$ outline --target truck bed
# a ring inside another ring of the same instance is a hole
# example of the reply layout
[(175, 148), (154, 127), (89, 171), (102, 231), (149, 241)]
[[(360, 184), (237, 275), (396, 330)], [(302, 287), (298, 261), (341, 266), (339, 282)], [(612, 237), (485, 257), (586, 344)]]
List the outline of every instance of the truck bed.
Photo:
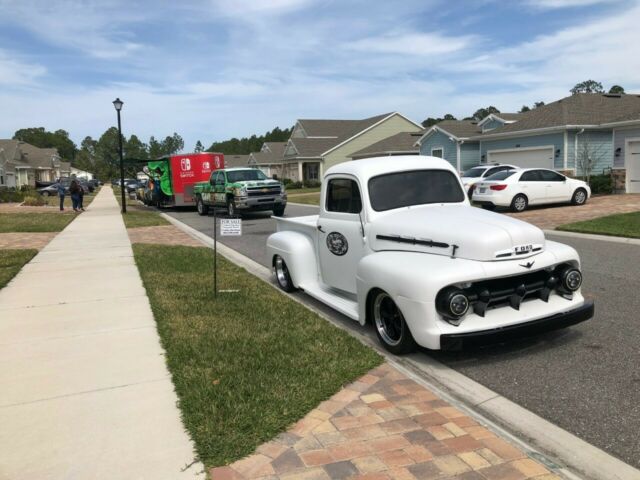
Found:
[(309, 235), (313, 235), (317, 227), (319, 215), (311, 215), (307, 216), (293, 217), (288, 218), (278, 217), (274, 217), (277, 221), (277, 231), (297, 231)]

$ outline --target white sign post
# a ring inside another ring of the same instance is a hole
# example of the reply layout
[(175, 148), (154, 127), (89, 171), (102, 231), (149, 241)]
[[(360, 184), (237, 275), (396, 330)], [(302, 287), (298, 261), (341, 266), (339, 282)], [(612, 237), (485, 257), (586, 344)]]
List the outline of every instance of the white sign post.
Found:
[[(220, 221), (220, 236), (242, 236), (242, 220), (239, 218), (222, 218)], [(218, 290), (217, 286), (217, 220), (215, 204), (213, 208), (214, 214), (214, 297), (217, 297)], [(231, 289), (227, 291), (232, 293)], [(226, 292), (223, 289), (222, 292)]]

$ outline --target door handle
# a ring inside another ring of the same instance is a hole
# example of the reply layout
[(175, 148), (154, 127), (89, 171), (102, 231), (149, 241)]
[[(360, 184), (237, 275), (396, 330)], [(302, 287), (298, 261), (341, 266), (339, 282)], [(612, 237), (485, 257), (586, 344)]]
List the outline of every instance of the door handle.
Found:
[(317, 225), (317, 229), (322, 233), (326, 233), (322, 228), (322, 226), (321, 225)]

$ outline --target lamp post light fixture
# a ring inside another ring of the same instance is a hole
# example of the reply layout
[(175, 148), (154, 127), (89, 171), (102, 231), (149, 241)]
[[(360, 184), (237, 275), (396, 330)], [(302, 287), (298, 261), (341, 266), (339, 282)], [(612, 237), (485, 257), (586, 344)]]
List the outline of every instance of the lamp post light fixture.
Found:
[(123, 153), (123, 149), (121, 127), (121, 121), (120, 112), (123, 106), (123, 102), (118, 98), (112, 102), (117, 112), (118, 128), (119, 151), (120, 167), (120, 174), (121, 204), (122, 202), (121, 209), (122, 213), (126, 213), (126, 206), (125, 191), (124, 176)]

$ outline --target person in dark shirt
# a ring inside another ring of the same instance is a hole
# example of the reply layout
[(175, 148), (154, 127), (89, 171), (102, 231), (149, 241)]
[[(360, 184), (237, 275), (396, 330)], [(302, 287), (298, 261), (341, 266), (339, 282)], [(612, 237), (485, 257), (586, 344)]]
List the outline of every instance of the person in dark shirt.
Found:
[(57, 185), (57, 192), (59, 197), (60, 203), (59, 202), (60, 207), (60, 211), (64, 211), (64, 203), (66, 191), (65, 192), (65, 187), (59, 178)]
[(78, 208), (80, 200), (80, 191), (82, 188), (74, 178), (71, 182), (69, 189), (72, 201), (72, 206), (75, 213), (80, 211)]

